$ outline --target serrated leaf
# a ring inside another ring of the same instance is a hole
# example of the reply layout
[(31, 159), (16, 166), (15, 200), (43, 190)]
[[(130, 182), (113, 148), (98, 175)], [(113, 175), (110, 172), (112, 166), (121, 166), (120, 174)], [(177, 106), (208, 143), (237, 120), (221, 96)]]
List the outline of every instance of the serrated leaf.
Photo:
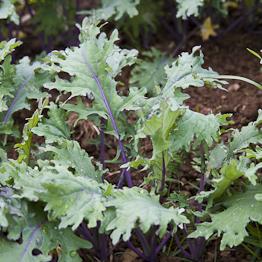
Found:
[(161, 113), (158, 115), (154, 115), (144, 123), (144, 126), (142, 132), (143, 132), (145, 136), (150, 136), (152, 140), (154, 150), (153, 151), (153, 158), (160, 154), (169, 148), (170, 144), (171, 135), (176, 126), (179, 122), (178, 118), (182, 115), (183, 115), (183, 110), (171, 111), (169, 107), (165, 104), (162, 104), (161, 109)]
[(184, 19), (185, 19), (192, 15), (194, 16), (198, 16), (199, 14), (199, 8), (203, 6), (204, 4), (204, 0), (193, 0), (195, 1), (189, 0), (176, 0), (178, 6), (177, 17), (181, 17)]
[(15, 81), (17, 87), (16, 90), (15, 104), (12, 106), (12, 110), (10, 114), (17, 111), (22, 109), (26, 109), (30, 110), (31, 106), (28, 100), (39, 100), (47, 96), (47, 93), (41, 91), (41, 89), (44, 83), (49, 80), (49, 75), (45, 73), (41, 72), (35, 72), (40, 69), (41, 65), (37, 62), (31, 63), (29, 57), (23, 57), (16, 66), (16, 72)]
[(192, 50), (191, 54), (185, 52), (180, 55), (175, 62), (173, 62), (171, 66), (166, 66), (165, 69), (167, 76), (168, 80), (165, 87), (163, 92), (167, 92), (169, 89), (178, 88), (187, 88), (190, 86), (201, 87), (205, 85), (205, 83), (214, 86), (221, 87), (221, 84), (225, 84), (226, 82), (217, 79), (218, 73), (214, 72), (211, 68), (207, 69), (201, 68), (204, 63), (203, 54), (200, 49), (200, 46), (195, 46)]
[(32, 129), (37, 126), (40, 120), (42, 111), (48, 102), (49, 101), (45, 101), (43, 104), (39, 103), (39, 108), (33, 113), (32, 117), (28, 119), (28, 122), (24, 125), (23, 134), (23, 140), (22, 142), (15, 145), (15, 148), (17, 148), (19, 153), (18, 160), (16, 160), (20, 163), (23, 161), (25, 161), (25, 163), (29, 164), (31, 148), (32, 144), (32, 140), (33, 136)]
[(96, 170), (92, 162), (92, 158), (89, 157), (85, 150), (81, 149), (81, 148), (78, 142), (70, 140), (59, 140), (57, 147), (49, 145), (42, 149), (45, 152), (51, 152), (55, 154), (54, 159), (50, 161), (57, 165), (74, 168), (77, 175), (90, 178), (95, 180), (101, 183), (102, 175), (102, 171)]
[(77, 120), (75, 124), (77, 124), (77, 121), (80, 120), (86, 120), (90, 119), (90, 116), (94, 115), (98, 115), (106, 120), (107, 116), (103, 110), (99, 111), (90, 107), (85, 106), (81, 99), (79, 97), (77, 100), (77, 104), (69, 104), (69, 103), (61, 105), (61, 109), (62, 108), (69, 112), (74, 112), (78, 114), (78, 116)]
[(188, 236), (192, 238), (203, 237), (207, 239), (211, 237), (213, 234), (217, 233), (218, 236), (222, 236), (221, 244), (219, 249), (224, 250), (227, 246), (231, 247), (236, 246), (242, 243), (244, 239), (248, 234), (246, 227), (250, 222), (258, 222), (260, 225), (262, 222), (262, 201), (257, 201), (255, 197), (257, 194), (261, 194), (262, 190), (261, 184), (256, 186), (250, 186), (246, 192), (237, 193), (230, 197), (223, 203), (226, 208), (224, 211), (215, 214), (211, 214), (211, 222), (206, 222), (201, 224), (197, 226), (197, 230)]
[(245, 150), (246, 154), (247, 157), (253, 159), (261, 160), (262, 158), (262, 148), (260, 147), (256, 147), (255, 150), (247, 149)]
[(49, 176), (49, 179), (43, 182), (42, 185), (46, 192), (40, 193), (40, 199), (47, 203), (45, 210), (50, 212), (50, 215), (54, 218), (60, 218), (61, 222), (58, 228), (65, 228), (70, 225), (71, 225), (74, 231), (84, 219), (88, 220), (88, 226), (91, 228), (96, 226), (98, 221), (103, 219), (103, 211), (105, 211), (103, 196), (99, 185), (96, 181), (82, 177), (77, 177), (61, 174), (54, 176)]
[[(56, 89), (63, 93), (71, 93), (71, 97), (82, 96), (87, 96), (93, 100), (92, 105), (93, 110), (98, 112), (97, 115), (109, 115), (105, 101), (105, 97), (110, 103), (110, 107), (115, 118), (118, 119), (123, 110), (135, 110), (143, 104), (144, 99), (143, 95), (144, 91), (130, 90), (129, 96), (121, 96), (117, 94), (115, 77), (120, 73), (122, 68), (128, 65), (133, 65), (137, 54), (137, 50), (129, 50), (121, 49), (114, 44), (118, 39), (118, 33), (115, 29), (108, 39), (104, 33), (97, 34), (101, 31), (99, 27), (94, 28), (97, 24), (91, 24), (93, 29), (87, 30), (88, 19), (83, 21), (83, 29), (81, 29), (81, 38), (83, 41), (79, 47), (69, 48), (64, 51), (58, 52), (53, 52), (50, 59), (50, 70), (60, 71), (68, 73), (71, 77), (70, 81), (56, 77), (56, 82), (44, 84), (47, 89)], [(98, 89), (98, 82), (102, 84)], [(104, 94), (100, 93), (102, 87)]]
[(229, 163), (227, 163), (222, 167), (221, 172), (221, 177), (217, 179), (214, 180), (214, 185), (215, 189), (213, 195), (212, 193), (212, 198), (214, 199), (219, 198), (232, 183), (239, 178), (245, 174), (239, 168), (237, 160), (233, 160)]
[(5, 230), (9, 225), (9, 220), (14, 218), (12, 217), (16, 217), (16, 220), (22, 219), (20, 218), (23, 217), (23, 213), (21, 210), (23, 207), (20, 201), (13, 198), (13, 194), (14, 194), (12, 189), (7, 187), (2, 187), (0, 190), (0, 227), (4, 228)]
[(150, 194), (145, 190), (133, 187), (132, 189), (126, 188), (122, 190), (115, 191), (113, 195), (114, 198), (108, 201), (106, 205), (109, 207), (115, 207), (115, 218), (111, 221), (107, 227), (107, 230), (113, 230), (111, 237), (115, 245), (120, 239), (122, 236), (124, 241), (126, 241), (130, 238), (132, 230), (138, 227), (145, 233), (149, 230), (151, 226), (155, 225), (159, 226), (159, 233), (160, 237), (163, 236), (167, 229), (168, 224), (172, 223), (175, 227), (184, 223), (188, 223), (189, 222), (186, 217), (182, 215), (183, 209), (176, 208), (165, 208), (159, 204), (159, 196), (153, 195), (155, 194)]
[(218, 144), (211, 150), (209, 156), (209, 160), (208, 165), (209, 169), (215, 169), (220, 168), (223, 164), (223, 162), (227, 156), (228, 152), (228, 148), (224, 145), (222, 144)]
[(145, 57), (142, 61), (141, 59), (132, 71), (131, 84), (135, 84), (142, 88), (146, 88), (148, 96), (156, 95), (160, 92), (160, 88), (164, 86), (166, 78), (164, 67), (171, 62), (171, 58), (162, 52), (157, 49), (153, 48), (149, 51), (147, 51), (141, 54)]
[(6, 47), (0, 51), (5, 59), (2, 65), (2, 70), (0, 70), (0, 79), (2, 95), (1, 102), (6, 111), (3, 121), (6, 124), (9, 120), (14, 112), (18, 111), (22, 109), (26, 109), (30, 110), (31, 108), (30, 100), (34, 99), (38, 100), (45, 97), (47, 94), (41, 90), (43, 83), (49, 80), (49, 75), (46, 73), (40, 70), (40, 63), (37, 62), (31, 63), (28, 57), (25, 57), (19, 61), (19, 63), (15, 65), (11, 64), (11, 55), (7, 56), (15, 47), (20, 45), (20, 43), (15, 41), (15, 39), (13, 39), (8, 42)]
[(105, 209), (104, 202), (104, 198), (100, 184), (93, 179), (86, 177), (74, 176), (66, 167), (58, 165), (54, 166), (51, 165), (44, 161), (41, 170), (27, 168), (26, 174), (17, 176), (15, 180), (15, 187), (21, 191), (20, 196), (28, 199), (32, 201), (38, 201), (40, 200), (46, 203), (45, 211), (49, 211), (51, 218), (61, 220), (58, 228), (65, 228), (70, 225), (74, 231), (85, 218), (88, 222), (88, 226), (91, 228), (96, 226), (97, 221), (103, 219), (103, 212)]
[(59, 140), (62, 138), (66, 139), (70, 139), (70, 131), (68, 126), (66, 122), (67, 118), (67, 114), (66, 113), (63, 109), (59, 108), (54, 104), (51, 104), (48, 112), (48, 116), (49, 118), (43, 120), (43, 122), (38, 125), (39, 126), (33, 128), (32, 131), (35, 134), (39, 136), (44, 136), (45, 138), (46, 143), (51, 143)]
[(20, 41), (16, 41), (16, 39), (14, 38), (10, 40), (7, 42), (8, 41), (4, 41), (0, 42), (0, 62), (2, 62), (5, 58), (6, 56), (10, 54), (14, 51), (16, 47), (20, 46), (23, 43)]
[(252, 122), (250, 123), (246, 126), (242, 127), (241, 131), (237, 130), (234, 132), (232, 141), (230, 142), (228, 146), (229, 150), (229, 157), (247, 147), (251, 144), (256, 144), (261, 142), (262, 140), (262, 134), (261, 130), (257, 127), (258, 121), (258, 119), (256, 122)]
[(83, 12), (86, 13), (93, 14), (94, 17), (101, 20), (107, 20), (112, 17), (114, 17), (114, 20), (118, 20), (121, 19), (126, 13), (129, 17), (133, 17), (137, 15), (138, 15), (137, 5), (140, 3), (140, 0), (102, 0), (102, 7), (98, 9), (94, 10), (90, 12)]
[[(58, 262), (77, 261), (82, 261), (76, 251), (81, 248), (90, 248), (92, 244), (78, 237), (69, 229), (58, 229), (55, 223), (48, 222), (43, 220), (42, 216), (37, 217), (31, 216), (27, 223), (22, 230), (22, 243), (20, 244), (6, 240), (3, 238), (1, 238), (0, 243), (0, 253), (2, 261), (36, 262), (50, 261), (51, 257), (50, 255), (51, 251), (56, 250), (58, 251)], [(34, 250), (38, 250), (42, 253), (34, 257), (32, 252)]]
[(16, 10), (14, 4), (9, 0), (1, 0), (0, 5), (0, 19), (5, 19), (10, 18), (10, 20), (16, 24), (19, 24), (19, 18), (16, 12)]
[(43, 40), (47, 41), (48, 37), (53, 37), (64, 31), (69, 27), (74, 25), (75, 19), (76, 7), (75, 3), (69, 0), (46, 0), (42, 1), (35, 1), (34, 6), (33, 6), (36, 13), (32, 20), (35, 25), (35, 29), (38, 34), (44, 33), (45, 39)]
[(179, 150), (183, 148), (188, 151), (192, 142), (194, 141), (194, 145), (198, 145), (204, 142), (208, 145), (211, 146), (213, 142), (217, 140), (218, 136), (218, 132), (220, 127), (219, 121), (214, 114), (206, 115), (192, 111), (188, 109), (182, 117), (178, 122), (173, 136), (174, 138), (174, 149)]
[[(184, 111), (183, 109), (172, 111), (166, 103), (162, 103), (159, 110), (158, 114), (154, 114), (144, 122), (142, 128), (138, 130), (135, 139), (137, 143), (139, 139), (148, 137), (151, 139), (153, 147), (153, 153), (151, 158), (149, 159), (141, 156), (137, 156), (136, 159), (129, 163), (129, 167), (137, 168), (142, 165), (146, 170), (149, 166), (153, 172), (154, 179), (160, 179), (162, 174), (163, 160), (164, 159), (166, 167), (168, 171), (168, 164), (172, 158), (171, 153), (173, 141), (172, 140), (176, 126), (179, 121), (178, 119), (183, 115)], [(134, 146), (137, 148), (137, 145)]]

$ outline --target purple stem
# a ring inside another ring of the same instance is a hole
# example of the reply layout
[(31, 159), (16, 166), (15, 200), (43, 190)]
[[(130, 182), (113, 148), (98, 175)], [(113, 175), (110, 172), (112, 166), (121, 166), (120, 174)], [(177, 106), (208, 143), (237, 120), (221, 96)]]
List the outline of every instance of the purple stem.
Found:
[[(110, 105), (106, 96), (100, 80), (98, 76), (96, 74), (91, 65), (87, 60), (86, 55), (85, 57), (84, 52), (82, 55), (84, 59), (84, 61), (94, 80), (95, 81), (98, 88), (103, 101), (104, 105), (106, 109), (112, 124), (114, 130), (117, 136), (119, 148), (120, 148), (122, 160), (124, 164), (128, 162), (125, 152), (123, 144), (121, 140), (120, 133), (118, 128), (114, 117), (111, 109)], [(131, 175), (127, 169), (126, 168), (124, 173), (125, 177), (128, 187), (132, 187), (133, 184), (132, 181)]]
[(101, 261), (106, 262), (108, 257), (108, 249), (107, 245), (108, 241), (107, 236), (103, 234), (99, 234), (98, 229), (97, 231), (99, 243), (99, 256)]
[(127, 244), (130, 249), (135, 252), (138, 256), (144, 260), (146, 260), (147, 259), (145, 255), (137, 248), (133, 245), (131, 241), (127, 241)]
[(171, 237), (171, 233), (169, 232), (167, 233), (166, 234), (158, 246), (156, 247), (155, 252), (155, 256), (157, 255), (166, 244), (170, 238)]
[(105, 120), (103, 117), (101, 120), (100, 137), (100, 152), (99, 159), (101, 163), (103, 168), (104, 168), (105, 164), (105, 136), (104, 132), (105, 124)]
[(12, 39), (13, 38), (13, 34), (14, 26), (12, 23), (8, 23), (7, 28), (8, 26), (8, 35), (9, 39)]
[(199, 193), (203, 191), (204, 191), (204, 189), (206, 182), (205, 176), (203, 173), (200, 178), (200, 180)]
[(120, 179), (119, 179), (117, 187), (118, 189), (123, 187), (125, 175), (124, 174), (125, 170), (123, 169), (120, 176)]
[(79, 24), (80, 20), (80, 16), (79, 18), (78, 12), (80, 11), (80, 0), (76, 0), (76, 20)]
[(140, 229), (135, 229), (135, 233), (139, 241), (140, 242), (144, 252), (145, 256), (150, 256), (151, 251), (150, 246), (147, 240), (144, 235), (141, 231)]
[[(190, 252), (192, 258), (192, 254), (194, 254), (196, 252), (194, 243), (191, 241), (193, 240), (187, 239), (187, 242)], [(183, 231), (186, 237), (188, 236), (188, 233), (186, 225), (183, 225)]]
[(86, 240), (90, 241), (93, 244), (94, 248), (98, 245), (97, 244), (90, 232), (84, 223), (85, 222), (82, 222), (80, 228), (80, 233), (82, 233), (82, 234)]
[(183, 247), (180, 242), (179, 237), (178, 239), (177, 235), (175, 235), (175, 241), (179, 249), (183, 255), (185, 257), (189, 259), (191, 259), (191, 257), (190, 253), (187, 252)]

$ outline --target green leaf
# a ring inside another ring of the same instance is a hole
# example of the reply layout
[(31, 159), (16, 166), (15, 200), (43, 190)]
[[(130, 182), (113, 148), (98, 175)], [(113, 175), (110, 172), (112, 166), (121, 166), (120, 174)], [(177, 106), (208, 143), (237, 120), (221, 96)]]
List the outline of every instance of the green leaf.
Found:
[(33, 9), (35, 10), (36, 14), (33, 18), (34, 27), (38, 34), (44, 32), (46, 42), (48, 41), (48, 37), (53, 37), (68, 29), (70, 27), (74, 25), (75, 21), (75, 17), (76, 11), (74, 2), (70, 0), (45, 0), (43, 1), (34, 1)]
[(232, 140), (229, 144), (228, 146), (229, 150), (229, 157), (245, 148), (246, 148), (251, 144), (257, 144), (261, 142), (262, 138), (262, 134), (261, 130), (257, 127), (258, 121), (257, 119), (257, 121), (249, 123), (248, 126), (246, 126), (242, 127), (241, 131), (236, 130), (233, 135), (233, 139)]
[(41, 90), (43, 83), (49, 80), (49, 75), (41, 70), (41, 64), (37, 62), (31, 63), (28, 57), (21, 59), (17, 65), (11, 64), (11, 56), (7, 54), (12, 52), (14, 48), (20, 45), (20, 42), (16, 42), (15, 39), (11, 39), (0, 51), (0, 56), (5, 59), (1, 66), (0, 75), (0, 80), (2, 95), (1, 93), (0, 111), (7, 111), (4, 118), (5, 124), (10, 118), (13, 113), (22, 109), (31, 109), (31, 104), (29, 100), (35, 99), (38, 100), (45, 97), (47, 94)]
[[(22, 262), (51, 261), (50, 253), (57, 249), (58, 255), (58, 262), (65, 262), (69, 261), (73, 262), (78, 261), (82, 261), (76, 251), (81, 248), (91, 248), (91, 244), (88, 242), (78, 237), (69, 229), (57, 229), (57, 224), (49, 222), (43, 220), (42, 216), (36, 217), (31, 216), (27, 221), (27, 225), (23, 228), (22, 233), (22, 243), (20, 244), (1, 238), (0, 243), (0, 256), (3, 261), (18, 261)], [(39, 250), (42, 254), (35, 256), (32, 254), (33, 250)]]
[(35, 134), (39, 136), (44, 136), (45, 138), (46, 143), (51, 143), (59, 140), (62, 138), (66, 139), (70, 139), (70, 131), (68, 126), (66, 123), (67, 116), (66, 112), (62, 109), (57, 107), (56, 105), (52, 103), (49, 108), (48, 115), (49, 119), (44, 119), (43, 123), (41, 123), (36, 127), (33, 128), (32, 131)]
[(13, 190), (10, 188), (6, 187), (2, 187), (0, 190), (0, 225), (2, 228), (6, 228), (9, 226), (10, 220), (15, 218), (17, 220), (21, 219), (22, 216), (23, 218), (23, 213), (21, 209), (23, 208), (21, 201), (18, 200), (13, 197)]
[(262, 158), (262, 147), (256, 147), (255, 150), (247, 149), (245, 150), (246, 154), (247, 157), (253, 159), (261, 160)]
[[(234, 158), (237, 154), (241, 152), (251, 144), (259, 144), (262, 138), (262, 133), (260, 128), (259, 128), (261, 112), (256, 121), (250, 123), (246, 126), (242, 127), (240, 131), (236, 129), (234, 131), (232, 134), (232, 137), (227, 145), (221, 143), (215, 146), (210, 152), (210, 156), (208, 165), (210, 169), (217, 169), (221, 168), (225, 160), (229, 161)], [(247, 149), (245, 151), (247, 152), (251, 149)]]
[(226, 200), (223, 204), (226, 208), (224, 211), (215, 214), (211, 214), (211, 222), (207, 222), (203, 223), (198, 226), (196, 231), (189, 235), (190, 238), (204, 237), (207, 239), (211, 237), (213, 234), (217, 233), (218, 237), (222, 235), (222, 239), (220, 247), (221, 250), (224, 250), (227, 246), (231, 247), (236, 246), (242, 243), (244, 239), (248, 234), (246, 227), (250, 222), (258, 222), (260, 225), (262, 222), (262, 201), (257, 201), (255, 197), (257, 194), (261, 194), (262, 190), (262, 186), (260, 185), (248, 187), (247, 191), (243, 193), (244, 192), (237, 193), (232, 196)]
[(172, 132), (175, 128), (179, 122), (178, 118), (183, 114), (183, 110), (171, 111), (170, 109), (166, 104), (162, 104), (161, 109), (161, 113), (158, 115), (154, 115), (149, 119), (145, 122), (142, 132), (143, 132), (145, 136), (150, 136), (152, 140), (154, 150), (153, 151), (153, 158), (160, 154), (169, 148), (170, 145)]
[(17, 148), (19, 153), (18, 159), (17, 161), (21, 163), (23, 161), (25, 161), (25, 163), (29, 164), (31, 148), (32, 144), (32, 140), (33, 136), (32, 129), (37, 126), (39, 121), (40, 121), (42, 111), (47, 104), (48, 102), (46, 99), (43, 103), (39, 103), (39, 109), (36, 110), (32, 116), (32, 117), (28, 119), (28, 121), (25, 125), (23, 131), (23, 141), (20, 143), (15, 145), (15, 148)]
[(37, 62), (31, 63), (29, 57), (23, 57), (16, 66), (16, 77), (15, 75), (16, 90), (15, 104), (12, 108), (11, 114), (12, 113), (22, 109), (26, 109), (31, 110), (31, 105), (28, 101), (33, 99), (38, 100), (42, 99), (47, 96), (47, 92), (42, 92), (41, 88), (45, 82), (49, 81), (49, 76), (47, 73), (40, 71), (41, 64)]
[(85, 218), (88, 222), (88, 226), (91, 228), (97, 226), (97, 221), (101, 221), (103, 218), (103, 213), (105, 210), (104, 201), (105, 201), (101, 187), (101, 185), (93, 179), (86, 177), (75, 176), (65, 167), (58, 165), (54, 166), (48, 165), (48, 163), (44, 162), (41, 170), (39, 172), (36, 168), (32, 169), (28, 168), (26, 175), (21, 175), (15, 179), (15, 188), (16, 188), (22, 191), (21, 196), (30, 200), (31, 201), (41, 201), (46, 203), (45, 210), (49, 212), (49, 217), (53, 219), (57, 219), (61, 220), (58, 228), (65, 228), (71, 225), (74, 231)]
[(142, 128), (138, 130), (135, 139), (136, 147), (137, 149), (137, 143), (140, 138), (144, 138), (148, 137), (151, 139), (153, 147), (153, 153), (150, 159), (139, 156), (136, 157), (136, 159), (129, 163), (129, 167), (137, 168), (142, 165), (146, 168), (150, 167), (153, 172), (153, 177), (150, 178), (161, 179), (162, 172), (163, 156), (165, 160), (165, 164), (167, 168), (167, 173), (169, 170), (168, 165), (172, 157), (170, 148), (173, 148), (169, 145), (173, 145), (172, 138), (174, 134), (174, 131), (179, 121), (178, 119), (183, 115), (184, 111), (183, 109), (172, 111), (168, 105), (163, 102), (160, 107), (160, 111), (152, 116), (144, 122)]
[[(100, 93), (97, 83), (96, 78), (100, 81), (106, 97), (110, 102), (110, 106), (114, 116), (118, 120), (123, 110), (135, 110), (139, 107), (142, 107), (144, 99), (143, 95), (144, 91), (137, 91), (137, 89), (131, 89), (128, 96), (120, 96), (117, 92), (116, 87), (117, 83), (115, 80), (116, 76), (120, 73), (123, 67), (133, 64), (137, 54), (136, 50), (130, 50), (121, 49), (113, 43), (118, 40), (118, 33), (115, 29), (108, 39), (104, 33), (99, 33), (101, 29), (94, 24), (90, 24), (86, 18), (81, 29), (81, 38), (83, 41), (79, 47), (69, 48), (64, 51), (58, 52), (53, 52), (50, 58), (50, 65), (49, 70), (54, 70), (58, 72), (63, 72), (67, 73), (72, 77), (68, 80), (57, 77), (55, 82), (44, 84), (47, 89), (56, 89), (63, 93), (71, 93), (70, 97), (83, 96), (87, 96), (93, 100), (92, 105), (93, 112), (97, 111), (97, 116), (108, 115), (104, 100)], [(89, 24), (91, 28), (87, 29)]]
[(162, 52), (157, 49), (153, 48), (149, 51), (143, 52), (142, 54), (144, 58), (138, 61), (138, 63), (132, 71), (131, 84), (135, 84), (142, 88), (146, 88), (148, 96), (156, 95), (160, 92), (160, 88), (163, 87), (166, 81), (166, 77), (164, 67), (171, 62), (171, 58)]
[(206, 115), (196, 112), (192, 111), (188, 109), (182, 117), (178, 122), (175, 129), (173, 137), (174, 141), (174, 150), (180, 150), (183, 148), (188, 151), (192, 142), (194, 141), (194, 145), (199, 145), (204, 142), (210, 146), (218, 139), (218, 134), (220, 126), (219, 121), (216, 116), (212, 114)]
[(215, 180), (214, 179), (214, 184), (215, 190), (211, 197), (214, 199), (219, 198), (232, 183), (240, 177), (244, 175), (244, 174), (241, 169), (240, 171), (239, 169), (237, 160), (233, 160), (229, 163), (226, 163), (221, 170), (221, 177)]
[[(108, 20), (109, 18), (114, 17), (114, 20), (118, 20), (122, 18), (125, 14), (128, 14), (130, 18), (131, 17), (138, 15), (137, 5), (140, 3), (140, 0), (102, 0), (102, 7), (90, 12), (98, 19)], [(91, 13), (89, 12), (83, 12), (86, 13)]]
[(113, 195), (113, 199), (109, 199), (107, 203), (107, 207), (115, 207), (115, 218), (111, 221), (107, 227), (107, 230), (113, 230), (111, 237), (115, 245), (120, 239), (122, 236), (124, 241), (126, 241), (130, 238), (132, 230), (138, 227), (145, 233), (154, 225), (159, 226), (158, 234), (162, 237), (166, 232), (168, 224), (172, 224), (176, 227), (189, 222), (186, 217), (182, 215), (183, 209), (175, 208), (165, 208), (159, 204), (159, 197), (153, 194), (149, 194), (146, 190), (134, 187), (132, 188), (125, 188), (121, 190), (117, 190)]
[(78, 120), (86, 120), (90, 119), (90, 116), (94, 115), (98, 115), (106, 120), (107, 116), (103, 110), (99, 111), (94, 109), (91, 107), (89, 107), (85, 106), (81, 99), (78, 96), (77, 100), (77, 103), (75, 104), (71, 104), (69, 103), (61, 105), (61, 109), (62, 108), (69, 112), (74, 112), (78, 114), (78, 117), (76, 123), (75, 121), (75, 125), (77, 124)]
[(8, 18), (13, 22), (18, 25), (19, 23), (19, 17), (16, 12), (15, 7), (13, 3), (13, 1), (7, 0), (1, 0), (0, 5), (0, 20), (3, 19), (8, 19)]
[(227, 82), (216, 79), (219, 76), (218, 73), (214, 72), (211, 68), (207, 69), (202, 68), (204, 61), (203, 54), (200, 49), (200, 46), (195, 46), (192, 50), (191, 54), (184, 52), (173, 62), (171, 66), (166, 66), (165, 69), (167, 76), (168, 80), (164, 88), (163, 92), (167, 92), (171, 89), (176, 88), (180, 88), (184, 89), (190, 87), (190, 86), (201, 87), (206, 84), (217, 87), (221, 88), (221, 85)]
[(178, 5), (177, 17), (181, 17), (184, 19), (185, 19), (192, 15), (194, 16), (198, 16), (199, 14), (199, 8), (203, 6), (204, 4), (204, 0), (193, 0), (195, 1), (187, 0), (176, 0), (176, 1)]
[(223, 166), (220, 171), (222, 176), (218, 178), (213, 180), (213, 185), (215, 188), (214, 192), (212, 195), (212, 199), (220, 198), (223, 194), (230, 186), (232, 184), (242, 176), (247, 178), (252, 185), (256, 185), (257, 177), (257, 172), (261, 167), (262, 169), (262, 163), (254, 164), (256, 163), (249, 163), (248, 159), (244, 158), (242, 158), (239, 160), (232, 159), (229, 163), (226, 162)]
[(211, 150), (209, 156), (209, 160), (208, 165), (209, 169), (216, 169), (220, 168), (223, 164), (225, 159), (227, 156), (228, 152), (228, 148), (223, 144), (218, 144)]
[(248, 51), (255, 56), (260, 60), (260, 64), (262, 64), (262, 56), (258, 53), (253, 50), (252, 50), (248, 48), (247, 49)]
[(54, 159), (50, 161), (56, 165), (60, 165), (66, 167), (70, 167), (76, 170), (76, 175), (90, 178), (102, 183), (102, 171), (96, 170), (92, 162), (92, 158), (89, 157), (85, 150), (81, 149), (81, 148), (78, 142), (70, 140), (59, 140), (57, 147), (49, 145), (42, 149), (45, 152), (51, 152), (55, 154)]
[(4, 111), (7, 111), (8, 107), (6, 104), (6, 103), (3, 98), (4, 98), (4, 95), (0, 95), (0, 113)]
[(157, 97), (155, 97), (148, 99), (144, 107), (150, 112), (158, 110), (162, 101), (165, 101), (171, 108), (174, 111), (181, 107), (184, 101), (190, 97), (186, 94), (182, 93), (182, 90), (187, 88), (191, 86), (198, 87), (202, 87), (208, 85), (214, 87), (222, 88), (222, 84), (225, 84), (226, 82), (217, 79), (219, 75), (211, 69), (205, 69), (201, 67), (204, 63), (203, 54), (200, 50), (199, 46), (193, 47), (192, 54), (187, 53), (183, 53), (170, 65), (165, 65), (165, 70), (167, 77), (166, 83)]
[(13, 183), (13, 179), (19, 176), (19, 174), (25, 174), (27, 169), (27, 165), (24, 162), (20, 163), (19, 163), (15, 160), (10, 159), (2, 162), (1, 161), (0, 168), (0, 184), (5, 186), (6, 185), (12, 185)]
[[(16, 41), (16, 39), (14, 38), (10, 40), (7, 42), (8, 41), (4, 41), (0, 42), (0, 62), (2, 62), (4, 60), (6, 56), (10, 54), (14, 51), (16, 47), (20, 46), (23, 43), (20, 41)], [(1, 6), (0, 8), (0, 13), (1, 11)], [(9, 2), (8, 0), (5, 2)], [(0, 15), (1, 17), (1, 13)]]
[(50, 215), (54, 218), (60, 218), (61, 222), (58, 228), (64, 228), (71, 225), (74, 231), (84, 219), (88, 220), (88, 226), (91, 228), (96, 226), (98, 221), (103, 219), (103, 211), (105, 211), (103, 196), (99, 185), (96, 181), (82, 177), (77, 177), (61, 174), (54, 176), (50, 176), (41, 184), (46, 191), (40, 194), (40, 199), (47, 203), (45, 210), (50, 212)]

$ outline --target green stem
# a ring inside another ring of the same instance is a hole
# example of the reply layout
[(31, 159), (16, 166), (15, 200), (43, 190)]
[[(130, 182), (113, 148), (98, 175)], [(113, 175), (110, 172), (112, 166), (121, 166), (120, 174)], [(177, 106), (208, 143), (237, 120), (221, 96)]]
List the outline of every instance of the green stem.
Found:
[(216, 78), (221, 79), (237, 80), (238, 80), (246, 82), (260, 89), (262, 89), (262, 85), (254, 81), (244, 77), (232, 75), (220, 75)]

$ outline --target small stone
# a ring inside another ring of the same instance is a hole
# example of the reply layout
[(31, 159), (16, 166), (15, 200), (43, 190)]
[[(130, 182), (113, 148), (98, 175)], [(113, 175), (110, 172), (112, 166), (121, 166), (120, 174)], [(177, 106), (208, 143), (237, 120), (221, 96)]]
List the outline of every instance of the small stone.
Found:
[(231, 92), (238, 91), (240, 89), (240, 85), (237, 83), (235, 83), (233, 84), (228, 87), (228, 91)]

